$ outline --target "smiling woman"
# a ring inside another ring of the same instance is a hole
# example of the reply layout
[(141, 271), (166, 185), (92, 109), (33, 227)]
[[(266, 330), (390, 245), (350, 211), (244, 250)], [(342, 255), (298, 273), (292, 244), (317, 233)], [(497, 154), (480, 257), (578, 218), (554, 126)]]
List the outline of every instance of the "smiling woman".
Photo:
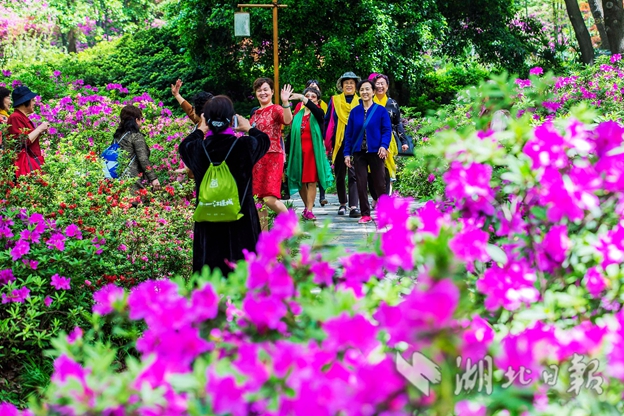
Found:
[[(282, 144), (282, 126), (291, 123), (293, 117), (289, 100), (292, 92), (292, 87), (286, 84), (281, 92), (280, 97), (282, 102), (281, 106), (272, 104), (274, 91), (273, 82), (270, 78), (259, 78), (254, 81), (253, 87), (260, 106), (251, 117), (250, 122), (261, 131), (270, 136), (271, 144), (267, 154), (254, 165), (252, 186), (254, 195), (263, 200), (266, 205), (273, 211), (279, 214), (287, 211), (285, 205), (280, 201), (281, 191), (281, 184), (284, 168), (285, 159)], [(260, 214), (262, 229), (266, 230), (268, 226), (268, 214), (264, 209)]]

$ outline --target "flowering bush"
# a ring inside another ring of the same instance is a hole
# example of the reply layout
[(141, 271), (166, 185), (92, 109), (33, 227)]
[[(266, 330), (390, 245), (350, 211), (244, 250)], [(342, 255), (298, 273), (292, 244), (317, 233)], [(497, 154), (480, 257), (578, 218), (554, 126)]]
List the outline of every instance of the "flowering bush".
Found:
[[(149, 279), (128, 292), (112, 283), (96, 291), (92, 328), (77, 329), (55, 342), (55, 371), (44, 399), (32, 406), (33, 412), (129, 414), (409, 414), (415, 412), (444, 415), (521, 414), (620, 414), (622, 410), (622, 357), (619, 351), (624, 321), (621, 310), (622, 216), (621, 151), (624, 128), (611, 121), (592, 126), (583, 122), (594, 115), (574, 109), (576, 117), (532, 127), (530, 114), (512, 120), (507, 132), (447, 131), (436, 136), (430, 151), (452, 162), (442, 179), (445, 183), (446, 205), (430, 201), (410, 215), (408, 199), (381, 197), (376, 220), (381, 231), (372, 250), (347, 254), (330, 246), (327, 229), (300, 230), (294, 212), (277, 217), (273, 230), (261, 236), (256, 255), (249, 253), (227, 280), (215, 272), (187, 280)], [(144, 322), (147, 330), (134, 336), (135, 355), (120, 363), (108, 344), (100, 342), (102, 322), (126, 326), (128, 320)], [(422, 386), (422, 374), (430, 383), (431, 392)]]
[[(4, 146), (0, 153), (0, 219), (2, 226), (0, 254), (3, 277), (0, 281), (0, 292), (3, 304), (0, 308), (0, 365), (6, 378), (16, 385), (25, 357), (43, 361), (42, 350), (49, 348), (49, 341), (58, 334), (89, 322), (93, 292), (111, 282), (129, 288), (149, 279), (189, 274), (191, 263), (193, 184), (173, 172), (181, 166), (176, 146), (192, 127), (187, 120), (173, 118), (169, 110), (152, 101), (147, 93), (137, 97), (126, 97), (122, 85), (102, 92), (77, 80), (69, 81), (61, 74), (56, 74), (45, 84), (61, 98), (37, 102), (33, 122), (49, 121), (52, 126), (41, 141), (46, 163), (41, 174), (15, 178), (14, 162), (19, 145), (2, 132)], [(151, 153), (152, 166), (163, 185), (163, 191), (155, 193), (148, 189), (136, 197), (130, 190), (133, 181), (109, 181), (104, 179), (99, 155), (111, 143), (121, 105), (133, 102), (142, 109), (146, 119), (143, 130)], [(22, 82), (6, 72), (3, 83), (11, 85)], [(144, 201), (134, 208), (138, 200)]]

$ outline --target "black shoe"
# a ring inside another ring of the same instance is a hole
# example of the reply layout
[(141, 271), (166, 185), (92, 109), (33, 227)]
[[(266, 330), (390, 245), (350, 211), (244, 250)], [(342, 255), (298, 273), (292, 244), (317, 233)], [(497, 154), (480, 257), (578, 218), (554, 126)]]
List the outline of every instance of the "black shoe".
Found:
[(328, 204), (328, 202), (324, 197), (319, 201), (321, 206), (324, 206)]
[(350, 210), (349, 217), (352, 218), (359, 218), (361, 217), (361, 213), (359, 209), (355, 208), (354, 208)]
[(340, 206), (339, 210), (338, 211), (338, 215), (345, 215), (346, 211), (346, 206)]

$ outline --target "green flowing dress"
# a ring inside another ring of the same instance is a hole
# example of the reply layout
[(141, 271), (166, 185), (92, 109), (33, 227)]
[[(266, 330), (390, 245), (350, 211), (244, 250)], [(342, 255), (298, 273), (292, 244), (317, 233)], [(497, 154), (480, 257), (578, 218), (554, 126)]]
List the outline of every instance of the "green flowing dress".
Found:
[[(312, 116), (309, 123), (313, 145), (316, 167), (320, 184), (326, 190), (333, 182), (333, 178), (330, 165), (325, 152), (321, 126), (324, 121), (324, 111), (309, 100), (305, 106), (310, 109)], [(301, 130), (304, 113), (303, 109), (295, 115), (293, 119), (290, 137), (291, 140), (287, 173), (289, 190), (291, 194), (299, 192), (302, 187), (302, 176), (303, 170), (301, 136)]]

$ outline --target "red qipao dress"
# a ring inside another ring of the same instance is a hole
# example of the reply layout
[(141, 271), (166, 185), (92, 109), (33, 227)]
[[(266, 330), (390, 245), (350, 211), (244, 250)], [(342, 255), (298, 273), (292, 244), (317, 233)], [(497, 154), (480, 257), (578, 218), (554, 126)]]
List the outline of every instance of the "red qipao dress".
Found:
[(279, 199), (281, 196), (281, 184), (285, 162), (284, 153), (281, 142), (282, 133), (281, 130), (284, 124), (283, 109), (280, 105), (271, 105), (264, 108), (257, 109), (250, 120), (251, 124), (269, 136), (270, 140), (270, 147), (267, 153), (254, 165), (252, 185), (253, 194), (259, 198), (263, 198), (269, 196), (273, 196)]

